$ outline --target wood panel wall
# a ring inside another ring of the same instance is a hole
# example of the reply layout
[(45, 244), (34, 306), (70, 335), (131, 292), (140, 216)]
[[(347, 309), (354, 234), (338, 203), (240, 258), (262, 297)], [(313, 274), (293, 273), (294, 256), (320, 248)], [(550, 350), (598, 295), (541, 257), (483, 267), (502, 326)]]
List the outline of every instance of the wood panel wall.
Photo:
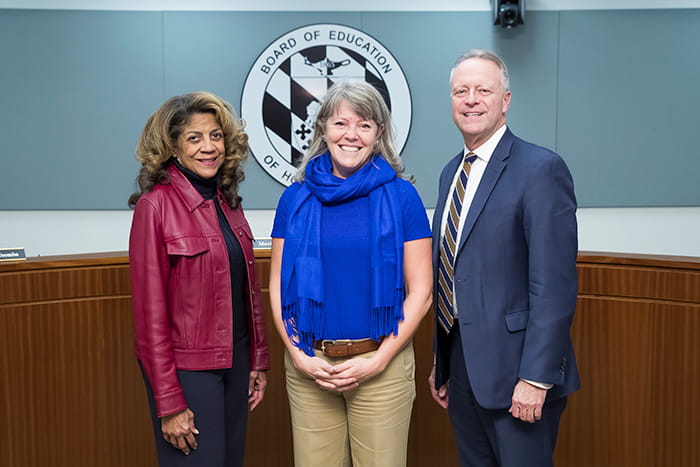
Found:
[(572, 334), (582, 379), (582, 390), (572, 396), (563, 417), (556, 455), (557, 465), (609, 467), (625, 466), (656, 467), (700, 466), (700, 404), (697, 394), (700, 383), (700, 258), (693, 258), (583, 253), (578, 258), (579, 294)]
[[(155, 456), (143, 382), (133, 356), (128, 260), (124, 252), (72, 257), (32, 258), (24, 262), (0, 263), (0, 439), (4, 440), (0, 465), (10, 467), (35, 467), (154, 466)], [(556, 465), (572, 467), (700, 466), (700, 422), (700, 406), (696, 392), (700, 384), (700, 258), (687, 258), (581, 253), (578, 264), (580, 283), (578, 307), (572, 331), (584, 388), (572, 396), (563, 417), (555, 459)], [(447, 414), (431, 400), (426, 380), (431, 364), (432, 320), (426, 319), (415, 337), (417, 394), (409, 442), (409, 466), (458, 465)], [(292, 467), (291, 434), (285, 388), (281, 344), (268, 320), (273, 369), (269, 373), (269, 387), (265, 400), (250, 418), (246, 458), (247, 467)], [(265, 286), (269, 272), (269, 251), (257, 252), (260, 277)]]

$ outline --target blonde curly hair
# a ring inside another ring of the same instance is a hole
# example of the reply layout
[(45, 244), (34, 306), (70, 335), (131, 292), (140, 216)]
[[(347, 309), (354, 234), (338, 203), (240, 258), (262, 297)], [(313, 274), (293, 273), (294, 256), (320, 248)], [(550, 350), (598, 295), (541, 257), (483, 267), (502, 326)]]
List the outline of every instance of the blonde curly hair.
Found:
[(167, 100), (148, 120), (139, 139), (136, 150), (136, 159), (142, 164), (136, 180), (140, 190), (131, 195), (128, 202), (130, 207), (134, 207), (142, 194), (152, 191), (156, 184), (169, 184), (167, 168), (175, 152), (178, 139), (194, 114), (208, 113), (213, 114), (224, 133), (225, 152), (224, 161), (219, 171), (218, 185), (229, 206), (234, 209), (240, 204), (241, 198), (238, 193), (239, 183), (245, 178), (242, 166), (248, 155), (248, 136), (244, 131), (244, 122), (238, 118), (230, 103), (211, 93), (200, 91), (173, 97)]

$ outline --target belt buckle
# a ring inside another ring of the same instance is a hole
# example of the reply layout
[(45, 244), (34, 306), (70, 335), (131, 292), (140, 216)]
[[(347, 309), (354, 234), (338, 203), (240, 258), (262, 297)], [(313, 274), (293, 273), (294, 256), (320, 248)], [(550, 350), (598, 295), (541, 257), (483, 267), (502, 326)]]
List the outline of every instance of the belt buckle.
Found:
[[(346, 355), (350, 355), (350, 351), (352, 347), (356, 344), (365, 343), (363, 342), (371, 341), (370, 337), (363, 339), (342, 339), (330, 340), (326, 339), (321, 341), (321, 351), (327, 355), (333, 357), (338, 357)], [(338, 349), (334, 354), (328, 352), (332, 351), (327, 347), (333, 347), (337, 348), (340, 347), (344, 348), (343, 352)]]
[(321, 341), (321, 350), (324, 354), (326, 350), (326, 345), (333, 345), (337, 342), (334, 340), (325, 340), (325, 339)]
[(321, 348), (322, 352), (329, 356), (334, 357), (338, 357), (343, 356), (343, 351), (335, 355), (327, 352), (327, 350), (330, 351), (326, 346), (339, 347), (344, 347), (347, 353), (354, 343), (359, 342), (358, 340), (352, 339), (337, 339), (335, 340), (321, 340)]

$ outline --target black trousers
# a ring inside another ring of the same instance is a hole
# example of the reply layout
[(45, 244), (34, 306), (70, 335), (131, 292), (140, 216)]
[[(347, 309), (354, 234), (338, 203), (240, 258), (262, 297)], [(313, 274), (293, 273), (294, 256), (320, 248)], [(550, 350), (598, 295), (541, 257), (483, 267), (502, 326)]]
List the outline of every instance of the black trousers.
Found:
[(195, 425), (199, 432), (197, 436), (198, 448), (187, 456), (163, 439), (160, 419), (156, 415), (153, 393), (148, 380), (144, 377), (152, 418), (159, 465), (163, 467), (243, 467), (245, 439), (248, 411), (249, 345), (247, 337), (234, 344), (233, 366), (227, 369), (198, 371), (176, 370), (189, 408), (194, 413)]
[(544, 402), (541, 420), (531, 424), (512, 417), (507, 408), (501, 409), (485, 409), (479, 405), (472, 390), (465, 363), (459, 330), (459, 323), (452, 327), (450, 374), (448, 393), (448, 412), (453, 426), (461, 467), (551, 467), (553, 453), (556, 441), (560, 417), (566, 405), (566, 397)]

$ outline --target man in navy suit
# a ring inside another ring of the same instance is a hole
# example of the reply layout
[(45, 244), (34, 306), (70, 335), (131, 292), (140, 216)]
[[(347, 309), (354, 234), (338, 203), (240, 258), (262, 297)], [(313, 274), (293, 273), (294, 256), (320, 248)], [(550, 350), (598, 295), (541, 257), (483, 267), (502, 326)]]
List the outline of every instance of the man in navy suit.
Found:
[(507, 67), (497, 55), (487, 50), (473, 50), (458, 58), (450, 77), (453, 120), (464, 137), (465, 148), (446, 165), (440, 177), (439, 194), (433, 221), (433, 256), (435, 268), (435, 305), (436, 322), (435, 365), (429, 379), (433, 398), (448, 411), (453, 427), (462, 466), (540, 467), (551, 466), (560, 417), (566, 404), (566, 396), (579, 388), (579, 379), (569, 332), (577, 298), (577, 240), (576, 205), (571, 174), (560, 155), (516, 137), (506, 126), (506, 115), (511, 99)]

